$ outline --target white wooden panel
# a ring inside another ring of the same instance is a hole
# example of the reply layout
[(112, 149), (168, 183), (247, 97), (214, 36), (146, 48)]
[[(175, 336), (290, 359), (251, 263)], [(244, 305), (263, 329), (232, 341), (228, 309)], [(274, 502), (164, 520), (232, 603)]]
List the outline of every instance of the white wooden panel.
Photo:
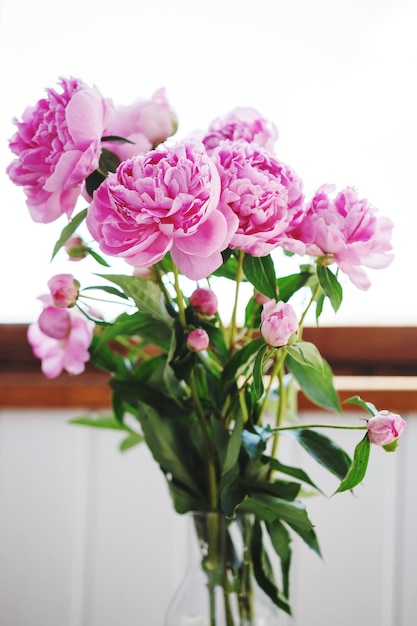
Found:
[[(119, 434), (67, 425), (67, 419), (75, 413), (7, 411), (0, 414), (0, 626), (115, 626), (162, 625), (164, 611), (184, 568), (185, 521), (173, 512), (163, 477), (144, 445), (122, 454), (118, 452)], [(288, 622), (284, 615), (279, 626), (353, 626), (416, 626), (415, 600), (417, 549), (417, 500), (415, 491), (417, 430), (417, 419), (411, 418), (397, 454), (388, 454), (376, 447), (372, 449), (370, 468), (364, 485), (356, 489), (356, 495), (338, 494), (331, 498), (312, 498), (309, 503), (310, 516), (316, 527), (324, 556), (324, 562), (300, 542), (294, 541), (295, 555), (292, 582), (292, 597), (295, 616)], [(312, 461), (306, 459), (312, 476), (330, 495), (338, 483)], [(297, 463), (304, 455), (303, 451), (283, 440), (282, 451), (287, 461)], [(359, 434), (337, 436), (352, 452)]]

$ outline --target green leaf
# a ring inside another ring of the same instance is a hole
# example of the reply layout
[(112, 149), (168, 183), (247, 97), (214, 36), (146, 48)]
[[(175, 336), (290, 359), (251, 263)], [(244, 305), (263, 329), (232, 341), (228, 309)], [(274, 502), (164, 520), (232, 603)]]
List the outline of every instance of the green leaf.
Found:
[(114, 135), (109, 135), (107, 136), (103, 136), (101, 139), (102, 142), (119, 142), (131, 144), (135, 143), (123, 137), (118, 136)]
[(223, 474), (231, 470), (233, 466), (237, 463), (242, 443), (243, 421), (242, 415), (239, 411), (236, 415), (233, 427), (229, 437), (223, 464)]
[(299, 341), (295, 343), (287, 346), (287, 353), (291, 355), (291, 357), (303, 365), (307, 365), (324, 373), (325, 367), (323, 359), (317, 347), (313, 343), (304, 341)]
[(164, 296), (159, 286), (155, 283), (151, 281), (134, 276), (120, 275), (102, 275), (103, 278), (118, 285), (128, 297), (132, 298), (140, 311), (151, 314), (155, 318), (165, 322), (171, 326), (172, 324), (172, 319), (167, 312), (164, 301)]
[(245, 502), (245, 507), (263, 519), (268, 522), (272, 522), (278, 518), (305, 531), (310, 530), (313, 526), (308, 517), (304, 503), (300, 501), (289, 501), (267, 494), (261, 493), (257, 493), (247, 498)]
[(106, 178), (106, 176), (102, 174), (99, 170), (94, 170), (85, 180), (85, 184), (86, 190), (90, 197), (92, 198), (95, 190), (103, 183)]
[(386, 444), (382, 446), (385, 451), (388, 452), (394, 452), (398, 448), (399, 442), (399, 438), (397, 438), (389, 444)]
[(280, 558), (283, 588), (283, 592), (286, 597), (289, 597), (289, 576), (292, 552), (290, 547), (291, 541), (291, 537), (288, 531), (282, 523), (278, 520), (271, 523), (267, 523), (266, 527), (271, 540), (272, 545), (275, 551)]
[(299, 290), (305, 286), (311, 277), (313, 273), (306, 271), (300, 271), (302, 272), (284, 277), (278, 278), (278, 289), (279, 299), (286, 302)]
[(108, 429), (117, 430), (131, 430), (122, 423), (116, 419), (114, 415), (102, 414), (91, 414), (91, 415), (75, 418), (70, 420), (70, 424), (83, 425), (92, 427)]
[(366, 473), (369, 459), (371, 445), (367, 435), (358, 443), (355, 449), (353, 460), (345, 477), (342, 481), (335, 493), (341, 492), (352, 489), (362, 481)]
[(89, 247), (84, 248), (85, 253), (86, 252), (98, 263), (103, 266), (108, 267), (110, 267), (110, 264), (100, 255), (94, 250)]
[(255, 460), (260, 458), (265, 450), (268, 441), (272, 433), (270, 425), (268, 423), (264, 428), (256, 425), (254, 427), (254, 432), (244, 429), (242, 435), (242, 440), (251, 460)]
[(338, 394), (333, 384), (333, 374), (331, 369), (326, 361), (322, 358), (322, 368), (319, 370), (314, 367), (302, 363), (294, 358), (289, 352), (286, 357), (285, 364), (294, 376), (306, 396), (313, 402), (321, 407), (341, 413), (341, 408)]
[(264, 392), (263, 373), (263, 360), (265, 352), (268, 347), (266, 344), (260, 348), (258, 353), (255, 359), (253, 371), (254, 388), (256, 400), (257, 399), (261, 398)]
[(252, 531), (251, 544), (251, 551), (255, 578), (259, 585), (272, 601), (277, 606), (284, 611), (291, 615), (291, 609), (287, 600), (282, 597), (273, 577), (272, 569), (269, 562), (269, 559), (265, 550), (262, 534), (262, 530), (260, 522), (256, 520)]
[(299, 527), (295, 526), (289, 521), (287, 520), (287, 524), (291, 527), (294, 532), (298, 534), (301, 539), (305, 542), (307, 546), (311, 549), (320, 557), (322, 556), (320, 548), (318, 541), (317, 536), (313, 528), (308, 530), (304, 530)]
[(120, 443), (119, 449), (123, 452), (143, 442), (144, 441), (144, 437), (140, 434), (132, 433)]
[(372, 403), (368, 402), (365, 401), (360, 398), (360, 396), (356, 395), (344, 400), (344, 403), (347, 403), (354, 404), (362, 408), (373, 416), (375, 416), (378, 412), (376, 408)]
[(317, 265), (317, 277), (325, 295), (328, 297), (335, 312), (337, 312), (343, 300), (343, 291), (341, 286), (335, 275), (331, 271), (328, 267), (319, 265)]
[(86, 218), (88, 209), (84, 209), (72, 218), (66, 226), (62, 230), (59, 238), (54, 247), (52, 256), (51, 260), (55, 257), (57, 253), (85, 219)]
[(245, 372), (249, 366), (254, 360), (254, 356), (265, 343), (261, 337), (252, 341), (234, 354), (224, 368), (222, 374), (222, 381), (225, 388), (227, 390), (233, 385), (239, 376)]
[(267, 457), (269, 462), (270, 467), (274, 470), (291, 476), (302, 482), (311, 486), (318, 491), (321, 492), (319, 488), (310, 478), (305, 471), (297, 467), (289, 466), (281, 463), (278, 459)]
[(256, 290), (267, 297), (275, 300), (277, 297), (277, 282), (274, 265), (270, 255), (259, 257), (252, 257), (250, 254), (246, 253), (243, 260), (243, 270), (247, 279), (252, 283)]
[(336, 476), (341, 480), (344, 478), (351, 464), (351, 460), (348, 454), (336, 443), (327, 437), (317, 432), (310, 429), (300, 429), (296, 430), (281, 431), (295, 438), (310, 455), (321, 465)]

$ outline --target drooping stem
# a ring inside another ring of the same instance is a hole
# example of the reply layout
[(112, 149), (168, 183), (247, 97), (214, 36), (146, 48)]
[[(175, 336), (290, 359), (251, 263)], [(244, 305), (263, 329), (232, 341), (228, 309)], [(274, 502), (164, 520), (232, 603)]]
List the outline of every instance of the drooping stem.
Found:
[(235, 283), (235, 296), (230, 328), (229, 353), (233, 352), (235, 342), (237, 325), (237, 313), (239, 297), (239, 292), (240, 284), (242, 280), (243, 276), (243, 265), (244, 253), (241, 249), (239, 252)]

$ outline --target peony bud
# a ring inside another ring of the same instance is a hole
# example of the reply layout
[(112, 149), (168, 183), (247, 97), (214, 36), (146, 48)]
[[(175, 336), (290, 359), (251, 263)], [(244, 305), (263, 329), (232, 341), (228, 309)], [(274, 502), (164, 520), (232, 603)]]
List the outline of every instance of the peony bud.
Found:
[(70, 330), (70, 317), (68, 311), (62, 308), (58, 308), (53, 306), (47, 306), (42, 312), (39, 317), (38, 324), (41, 331), (46, 335), (54, 339), (62, 339), (66, 338)]
[(79, 284), (71, 274), (59, 274), (51, 278), (48, 282), (48, 286), (55, 306), (62, 308), (66, 308), (74, 306), (79, 294)]
[(388, 445), (390, 444), (400, 437), (406, 425), (405, 420), (400, 415), (392, 413), (388, 411), (382, 411), (367, 421), (368, 438), (371, 443), (382, 446)]
[(196, 352), (200, 352), (206, 350), (209, 345), (209, 338), (207, 332), (202, 329), (193, 329), (189, 334), (187, 340), (187, 346), (192, 350)]
[(71, 261), (77, 261), (81, 260), (87, 256), (87, 249), (82, 239), (78, 236), (74, 235), (67, 240), (64, 247)]
[(298, 332), (298, 319), (291, 305), (283, 302), (277, 302), (270, 300), (263, 306), (263, 310), (261, 316), (262, 321), (260, 330), (265, 342), (274, 347), (280, 347), (287, 345), (292, 334)]
[(196, 311), (205, 315), (212, 316), (217, 312), (218, 302), (216, 294), (210, 289), (206, 288), (197, 288), (191, 295), (190, 300), (190, 304)]

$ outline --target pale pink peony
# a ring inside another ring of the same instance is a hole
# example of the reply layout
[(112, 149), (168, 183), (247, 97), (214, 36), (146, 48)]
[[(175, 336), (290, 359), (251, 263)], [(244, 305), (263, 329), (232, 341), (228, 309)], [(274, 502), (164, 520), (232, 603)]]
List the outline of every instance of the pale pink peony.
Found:
[(230, 224), (222, 212), (218, 210), (220, 183), (218, 173), (202, 145), (189, 142), (178, 144), (170, 148), (161, 148), (122, 162), (115, 174), (111, 174), (96, 191), (88, 212), (87, 225), (92, 235), (104, 253), (122, 258), (135, 267), (147, 267), (160, 261), (168, 251), (181, 272), (190, 279), (199, 280), (216, 270), (222, 263), (221, 251), (228, 246), (235, 223), (232, 216)]
[(376, 209), (372, 208), (366, 199), (359, 199), (357, 192), (353, 187), (348, 187), (332, 198), (329, 194), (335, 191), (333, 186), (322, 186), (316, 193), (307, 209), (304, 219), (292, 232), (292, 236), (303, 241), (306, 245), (306, 252), (312, 256), (329, 258), (322, 260), (327, 264), (336, 263), (357, 287), (364, 290), (369, 288), (371, 283), (366, 273), (361, 266), (378, 269), (388, 266), (393, 259), (393, 255), (387, 254), (392, 248), (390, 240), (394, 224), (388, 218), (376, 216)]
[(111, 104), (103, 98), (97, 88), (90, 88), (78, 79), (60, 79), (61, 93), (52, 89), (47, 89), (47, 97), (41, 100), (33, 107), (29, 107), (23, 112), (22, 121), (14, 120), (18, 130), (9, 142), (10, 148), (17, 157), (6, 169), (10, 178), (16, 185), (23, 186), (31, 216), (34, 221), (46, 223), (51, 222), (64, 214), (70, 216), (78, 199), (85, 178), (97, 168), (101, 151), (101, 138), (112, 111)]
[(216, 295), (211, 289), (205, 288), (196, 288), (190, 297), (190, 304), (196, 311), (205, 315), (212, 316), (216, 314), (218, 306), (218, 300)]
[(231, 240), (230, 247), (235, 247), (255, 256), (265, 256), (278, 246), (303, 255), (306, 246), (287, 235), (287, 231), (295, 226), (303, 217), (303, 206), (302, 183), (290, 167), (280, 162), (263, 149), (248, 143), (224, 141), (213, 153), (212, 157), (220, 174), (221, 184), (221, 199), (220, 206), (223, 211), (231, 211), (238, 219), (239, 224), (236, 232)]
[(209, 339), (208, 335), (206, 331), (198, 328), (199, 329), (194, 329), (188, 334), (187, 341), (187, 345), (192, 351), (199, 352), (203, 351), (207, 349), (209, 345)]
[(294, 310), (290, 304), (281, 301), (277, 302), (271, 300), (264, 304), (261, 316), (261, 323), (260, 332), (266, 343), (274, 347), (281, 347), (288, 344), (290, 338), (293, 334), (298, 332), (298, 320)]
[(59, 274), (52, 277), (48, 282), (48, 286), (55, 306), (64, 308), (71, 307), (75, 304), (78, 297), (80, 283), (74, 279), (73, 274)]
[(278, 132), (274, 124), (262, 117), (255, 109), (248, 107), (241, 107), (233, 110), (225, 117), (214, 120), (210, 126), (208, 131), (203, 138), (203, 142), (206, 148), (209, 153), (218, 146), (220, 142), (226, 139), (234, 141), (238, 140), (242, 140), (249, 143), (253, 143), (265, 148), (269, 151), (273, 152), (275, 142), (278, 136)]
[[(34, 355), (42, 361), (41, 370), (47, 378), (56, 378), (64, 370), (73, 375), (81, 374), (85, 368), (85, 364), (90, 358), (88, 349), (93, 337), (94, 323), (83, 316), (76, 308), (68, 309), (59, 309), (47, 304), (41, 315), (38, 323), (29, 324), (27, 336), (32, 348)], [(49, 298), (43, 298), (44, 302), (48, 302)]]
[(367, 421), (368, 438), (371, 443), (382, 446), (388, 445), (400, 437), (406, 425), (405, 420), (400, 415), (388, 412), (389, 411), (382, 411)]
[(164, 89), (160, 89), (148, 100), (139, 100), (131, 106), (115, 106), (114, 115), (110, 124), (105, 130), (105, 136), (116, 136), (128, 139), (131, 143), (125, 143), (116, 141), (108, 142), (103, 142), (103, 146), (118, 156), (121, 161), (142, 153), (147, 152), (165, 140), (176, 131), (177, 123), (176, 117), (167, 100)]

